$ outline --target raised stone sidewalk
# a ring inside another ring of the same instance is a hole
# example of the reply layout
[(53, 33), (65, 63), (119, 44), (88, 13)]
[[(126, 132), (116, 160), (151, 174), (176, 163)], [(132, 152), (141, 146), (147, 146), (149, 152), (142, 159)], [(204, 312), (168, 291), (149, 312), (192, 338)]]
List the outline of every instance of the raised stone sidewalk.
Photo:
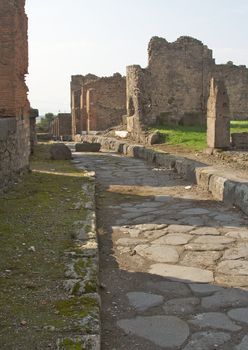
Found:
[(134, 157), (145, 160), (159, 167), (170, 169), (172, 169), (184, 178), (198, 185), (212, 194), (215, 199), (222, 201), (229, 205), (238, 207), (248, 215), (248, 179), (243, 179), (231, 174), (225, 174), (211, 166), (186, 158), (173, 155), (169, 153), (155, 151), (142, 145), (121, 141), (117, 139), (100, 136), (87, 135), (82, 137), (82, 141), (97, 142), (101, 144), (103, 149)]

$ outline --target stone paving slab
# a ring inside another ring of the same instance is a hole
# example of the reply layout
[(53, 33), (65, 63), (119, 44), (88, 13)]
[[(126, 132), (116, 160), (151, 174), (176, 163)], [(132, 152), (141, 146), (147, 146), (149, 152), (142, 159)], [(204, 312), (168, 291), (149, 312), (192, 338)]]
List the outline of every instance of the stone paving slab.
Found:
[[(217, 349), (224, 350), (243, 349), (247, 343), (248, 325), (246, 321), (246, 309), (248, 305), (247, 243), (248, 223), (247, 217), (236, 209), (226, 207), (195, 186), (189, 190), (185, 188), (187, 183), (172, 171), (153, 171), (153, 166), (137, 159), (118, 156), (107, 153), (77, 155), (78, 164), (96, 172), (97, 181), (101, 190), (98, 213), (100, 246), (103, 267), (101, 273), (104, 286), (102, 297), (104, 301), (102, 306), (103, 332), (102, 350), (135, 348), (145, 350), (178, 349), (185, 350), (208, 350)], [(99, 168), (101, 157), (109, 167), (109, 171)]]

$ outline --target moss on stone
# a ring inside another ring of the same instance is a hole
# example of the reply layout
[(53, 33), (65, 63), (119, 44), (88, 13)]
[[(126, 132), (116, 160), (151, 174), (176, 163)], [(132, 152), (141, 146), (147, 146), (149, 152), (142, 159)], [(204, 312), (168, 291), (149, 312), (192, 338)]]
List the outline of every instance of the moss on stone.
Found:
[(59, 312), (61, 314), (64, 316), (70, 317), (79, 318), (85, 317), (89, 315), (94, 315), (99, 309), (99, 304), (96, 298), (89, 296), (85, 296), (77, 297), (75, 296), (69, 299), (57, 301), (55, 304), (56, 308)]

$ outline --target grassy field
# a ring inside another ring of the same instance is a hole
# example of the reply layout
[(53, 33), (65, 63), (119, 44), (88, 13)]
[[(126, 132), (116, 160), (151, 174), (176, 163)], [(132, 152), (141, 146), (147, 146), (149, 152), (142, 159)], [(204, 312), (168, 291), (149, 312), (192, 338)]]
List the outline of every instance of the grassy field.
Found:
[[(188, 148), (190, 150), (194, 150), (198, 151), (202, 150), (207, 147), (206, 140), (206, 128), (202, 126), (195, 126), (193, 127), (179, 126), (159, 125), (153, 130), (158, 130), (164, 137), (163, 142), (169, 145), (174, 145), (174, 146), (178, 145), (182, 147)], [(231, 121), (231, 133), (240, 132), (248, 132), (248, 121)]]

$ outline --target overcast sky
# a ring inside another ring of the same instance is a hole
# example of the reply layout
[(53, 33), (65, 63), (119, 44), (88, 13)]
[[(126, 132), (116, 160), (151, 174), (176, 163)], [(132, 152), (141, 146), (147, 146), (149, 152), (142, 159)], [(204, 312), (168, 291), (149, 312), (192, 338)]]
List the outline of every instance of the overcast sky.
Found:
[(206, 1), (194, 0), (26, 0), (26, 9), (29, 19), (29, 74), (27, 81), (30, 90), (29, 95), (32, 107), (40, 109), (40, 115), (49, 112), (57, 113), (70, 111), (70, 76), (74, 74), (84, 74), (91, 73), (101, 76), (111, 75), (117, 71), (125, 75), (126, 65), (139, 64), (144, 67), (147, 65), (147, 46), (151, 36), (160, 36), (165, 38), (169, 41), (174, 41), (180, 36), (185, 35), (192, 36), (200, 40), (213, 50), (213, 55), (217, 63), (225, 63), (230, 60), (238, 65), (243, 64), (248, 65), (248, 0), (210, 0)]

